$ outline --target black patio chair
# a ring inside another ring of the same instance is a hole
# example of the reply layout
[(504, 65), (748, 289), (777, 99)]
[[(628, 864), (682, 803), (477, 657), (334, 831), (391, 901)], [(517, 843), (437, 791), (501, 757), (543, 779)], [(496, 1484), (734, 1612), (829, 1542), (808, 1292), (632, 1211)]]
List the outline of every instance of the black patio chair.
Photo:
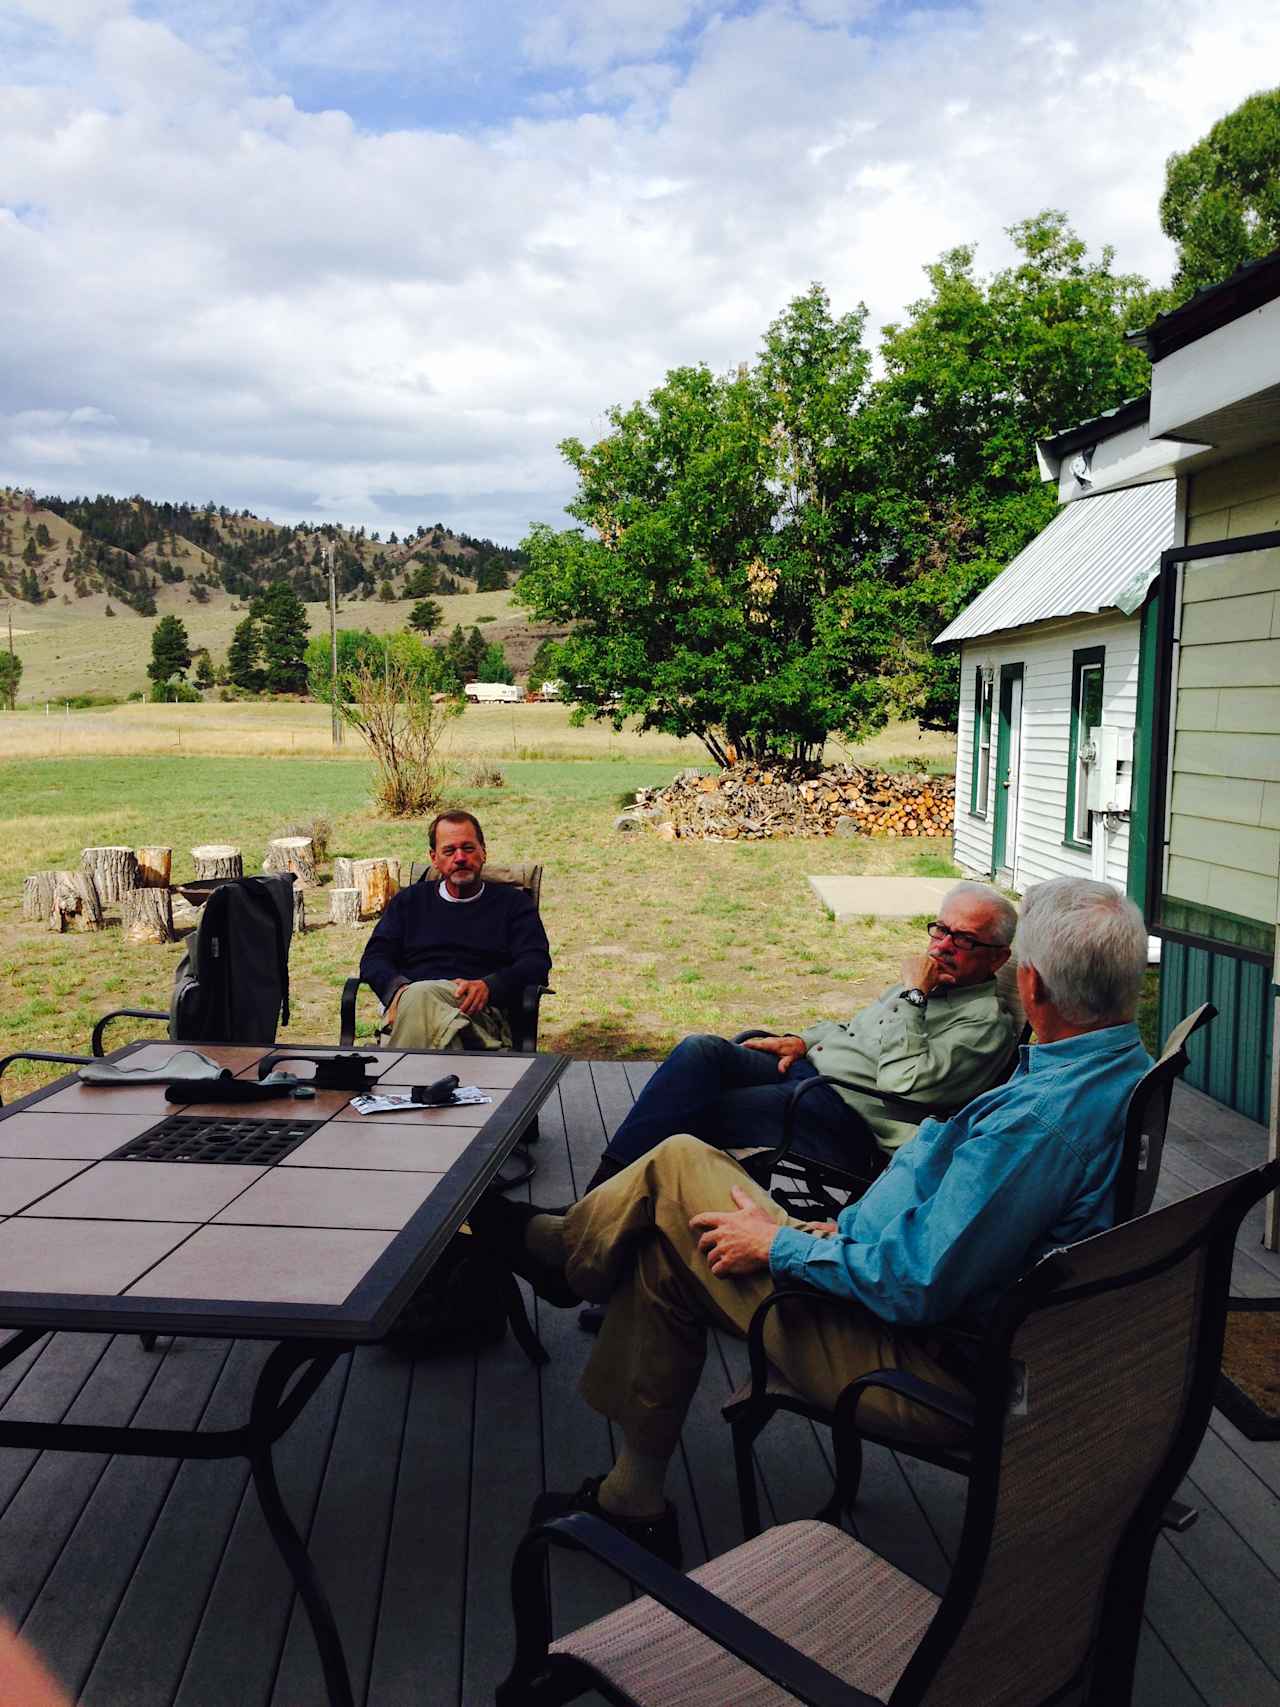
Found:
[[(596, 1517), (577, 1514), (541, 1525), (522, 1541), (512, 1569), (517, 1651), (512, 1671), (497, 1692), (498, 1707), (550, 1707), (593, 1689), (627, 1707), (703, 1707), (716, 1702), (768, 1707), (798, 1700), (819, 1707), (905, 1707), (982, 1701), (1012, 1707), (1119, 1707), (1130, 1701), (1150, 1562), (1165, 1506), (1193, 1460), (1210, 1415), (1221, 1357), (1233, 1249), (1243, 1215), (1280, 1180), (1278, 1161), (1046, 1257), (1005, 1295), (979, 1345), (971, 1429), (971, 1472), (958, 1551), (946, 1590), (939, 1598), (838, 1527), (814, 1520), (785, 1524), (682, 1576)], [(592, 1554), (644, 1594), (574, 1633), (551, 1640), (544, 1554), (553, 1547)], [(897, 1372), (878, 1372), (850, 1385), (833, 1419), (838, 1435), (854, 1429), (859, 1400), (868, 1389), (889, 1388), (950, 1417), (953, 1396)]]
[[(1216, 1009), (1205, 1003), (1173, 1029), (1160, 1058), (1134, 1088), (1128, 1105), (1116, 1191), (1116, 1224), (1147, 1214), (1156, 1190), (1173, 1087), (1188, 1063), (1186, 1044), (1193, 1032), (1216, 1017)], [(750, 1375), (722, 1408), (731, 1429), (744, 1533), (750, 1536), (759, 1533), (760, 1517), (753, 1453), (753, 1442), (775, 1414), (784, 1410), (830, 1426), (835, 1411), (797, 1391), (769, 1361), (763, 1337), (769, 1312), (787, 1298), (813, 1296), (805, 1289), (783, 1288), (764, 1301), (753, 1318), (748, 1335)], [(968, 1439), (942, 1444), (930, 1439), (927, 1431), (867, 1418), (843, 1433), (835, 1449), (835, 1488), (818, 1516), (833, 1523), (855, 1503), (861, 1475), (863, 1438), (966, 1475), (973, 1469), (973, 1445)], [(970, 1364), (975, 1341), (972, 1334), (932, 1327), (929, 1336), (949, 1339), (955, 1346), (960, 1367)], [(1196, 1518), (1194, 1510), (1176, 1501), (1166, 1516), (1170, 1527), (1184, 1529)], [(951, 1400), (953, 1420), (967, 1429), (976, 1407), (962, 1396)]]
[(176, 1043), (274, 1044), (279, 1024), (289, 1020), (288, 960), (293, 928), (293, 873), (228, 879), (211, 887), (198, 924), (177, 967), (168, 1011), (126, 1007), (104, 1014), (93, 1027), (89, 1056), (21, 1050), (0, 1061), (0, 1077), (12, 1061), (21, 1059), (87, 1065), (106, 1054), (104, 1039), (107, 1027), (120, 1018), (167, 1022), (169, 1039)]

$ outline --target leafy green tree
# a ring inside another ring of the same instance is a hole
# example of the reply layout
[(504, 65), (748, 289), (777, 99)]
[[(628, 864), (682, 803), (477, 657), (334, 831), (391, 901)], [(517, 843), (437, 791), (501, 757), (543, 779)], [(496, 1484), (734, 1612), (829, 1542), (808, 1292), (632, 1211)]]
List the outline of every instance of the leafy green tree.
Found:
[(177, 616), (170, 614), (159, 618), (152, 632), (151, 659), (146, 672), (152, 682), (158, 686), (184, 674), (191, 664), (192, 656), (186, 627)]
[(1217, 123), (1188, 152), (1169, 156), (1159, 211), (1162, 230), (1178, 247), (1177, 267), (1172, 286), (1173, 302), (1180, 303), (1200, 289), (1221, 281), (1239, 266), (1262, 257), (1280, 245), (1280, 88), (1252, 95)]
[(23, 671), (23, 662), (20, 656), (11, 651), (0, 652), (0, 696), (10, 711), (15, 709), (17, 691)]
[(228, 683), (249, 692), (261, 691), (264, 677), (260, 664), (260, 639), (258, 626), (251, 615), (244, 618), (234, 630), (227, 654), (226, 671)]
[(810, 758), (833, 728), (857, 737), (884, 721), (878, 650), (868, 650), (866, 613), (836, 598), (853, 580), (849, 509), (857, 410), (866, 385), (870, 357), (862, 344), (865, 310), (834, 317), (825, 290), (816, 285), (792, 303), (767, 331), (756, 365), (720, 378), (704, 367), (674, 369), (645, 402), (609, 411), (610, 433), (591, 448), (569, 439), (560, 446), (580, 482), (569, 512), (594, 532), (536, 527), (523, 546), (530, 562), (515, 591), (539, 620), (575, 625), (556, 651), (582, 717), (639, 718), (642, 728), (699, 737), (718, 763), (779, 753)]
[(554, 679), (559, 676), (559, 667), (556, 661), (556, 643), (550, 639), (543, 639), (539, 644), (533, 656), (527, 678), (527, 691), (532, 694), (540, 692), (543, 682), (549, 678)]
[(884, 371), (860, 412), (847, 515), (860, 574), (839, 597), (849, 608), (880, 627), (878, 650), (888, 710), (935, 727), (955, 727), (958, 688), (957, 661), (932, 649), (932, 639), (1054, 515), (1056, 494), (1037, 476), (1036, 439), (1105, 411), (1148, 387), (1148, 360), (1124, 341), (1125, 331), (1152, 318), (1160, 299), (1139, 276), (1115, 273), (1109, 248), (1093, 259), (1061, 213), (1049, 210), (1010, 228), (1020, 259), (985, 279), (976, 272), (972, 247), (956, 248), (927, 269), (929, 294), (912, 305), (904, 322), (885, 327), (880, 348)]
[(429, 635), (437, 629), (443, 620), (443, 608), (437, 600), (430, 598), (423, 598), (414, 605), (408, 620), (408, 626), (418, 632)]
[(266, 691), (274, 693), (301, 693), (307, 690), (307, 668), (305, 656), (309, 626), (303, 602), (285, 580), (273, 582), (252, 600), (249, 614), (260, 625), (263, 680)]
[(506, 658), (502, 645), (497, 641), (487, 644), (478, 664), (476, 679), (488, 682), (512, 684), (515, 678)]

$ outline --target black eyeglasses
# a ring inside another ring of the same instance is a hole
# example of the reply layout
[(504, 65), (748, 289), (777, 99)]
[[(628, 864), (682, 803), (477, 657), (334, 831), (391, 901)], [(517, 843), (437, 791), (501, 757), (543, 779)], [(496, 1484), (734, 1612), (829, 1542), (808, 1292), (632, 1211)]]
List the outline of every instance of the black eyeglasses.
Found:
[(931, 940), (940, 941), (949, 937), (955, 946), (963, 950), (978, 948), (997, 949), (1005, 946), (1004, 944), (988, 942), (980, 939), (968, 932), (954, 929), (938, 919), (926, 926)]

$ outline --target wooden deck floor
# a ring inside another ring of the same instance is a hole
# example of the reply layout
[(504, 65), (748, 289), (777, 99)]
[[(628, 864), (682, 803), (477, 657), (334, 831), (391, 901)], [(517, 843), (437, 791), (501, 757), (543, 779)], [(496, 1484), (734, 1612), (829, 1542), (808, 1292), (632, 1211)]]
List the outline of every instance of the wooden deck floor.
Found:
[[(339, 1365), (278, 1451), (282, 1485), (334, 1602), (359, 1699), (374, 1707), (487, 1703), (510, 1658), (507, 1571), (532, 1498), (545, 1486), (568, 1487), (611, 1461), (609, 1431), (574, 1396), (586, 1344), (570, 1314), (542, 1309), (539, 1327), (554, 1361), (535, 1372), (509, 1340), (482, 1355), (410, 1363), (374, 1347)], [(0, 1451), (0, 1604), (89, 1707), (308, 1707), (324, 1698), (309, 1630), (292, 1597), (242, 1465), (45, 1454)], [(1157, 1543), (1136, 1700), (1144, 1707), (1280, 1707), (1280, 1518), (1280, 1444), (1251, 1444), (1216, 1413), (1183, 1495), (1203, 1514), (1190, 1533)], [(134, 1338), (50, 1336), (0, 1375), (3, 1415), (211, 1427), (240, 1414), (267, 1347), (179, 1340), (149, 1355)], [(944, 1582), (961, 1515), (965, 1484), (945, 1472), (873, 1449), (864, 1479), (857, 1524), (863, 1539), (933, 1587)], [(742, 1374), (741, 1346), (729, 1340), (716, 1347), (686, 1432), (676, 1480), (688, 1564), (740, 1540), (728, 1437), (717, 1407)], [(535, 1199), (553, 1204), (572, 1198), (650, 1067), (575, 1063), (544, 1113)], [(1262, 1160), (1262, 1131), (1193, 1092), (1179, 1090), (1162, 1191), (1174, 1198)], [(762, 1437), (761, 1461), (769, 1507), (778, 1518), (811, 1514), (830, 1486), (822, 1438), (799, 1419), (784, 1419)], [(618, 1587), (583, 1565), (557, 1566), (554, 1591), (559, 1628), (614, 1605)], [(1280, 1292), (1280, 1262), (1262, 1250), (1257, 1212), (1239, 1242), (1236, 1290), (1260, 1296)]]

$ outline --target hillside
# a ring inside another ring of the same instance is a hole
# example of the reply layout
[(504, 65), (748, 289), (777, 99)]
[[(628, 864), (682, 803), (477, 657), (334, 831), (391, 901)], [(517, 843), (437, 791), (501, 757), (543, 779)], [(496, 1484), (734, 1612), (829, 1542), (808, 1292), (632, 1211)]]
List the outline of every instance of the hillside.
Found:
[(0, 491), (0, 589), (34, 608), (54, 601), (104, 614), (108, 604), (149, 616), (160, 610), (249, 600), (264, 584), (284, 578), (307, 603), (327, 600), (327, 551), (332, 548), (338, 597), (389, 602), (431, 594), (502, 591), (517, 577), (524, 564), (520, 552), (436, 525), (421, 525), (402, 539), (392, 530), (386, 540), (338, 525), (282, 524), (224, 507), (159, 504), (141, 497), (47, 498), (12, 489)]
[(502, 642), (512, 669), (523, 674), (545, 630), (531, 628), (506, 591), (524, 566), (520, 552), (435, 525), (385, 539), (337, 526), (286, 525), (224, 508), (157, 504), (141, 498), (62, 499), (0, 488), (0, 585), (24, 670), (18, 698), (29, 703), (87, 694), (120, 696), (145, 687), (154, 617), (172, 612), (182, 618), (193, 649), (204, 647), (220, 662), (254, 592), (271, 581), (286, 579), (306, 602), (312, 632), (328, 631), (326, 550), (332, 546), (342, 626), (388, 633), (406, 627), (415, 601), (430, 595), (443, 607), (442, 636), (455, 626), (483, 624), (484, 639)]

